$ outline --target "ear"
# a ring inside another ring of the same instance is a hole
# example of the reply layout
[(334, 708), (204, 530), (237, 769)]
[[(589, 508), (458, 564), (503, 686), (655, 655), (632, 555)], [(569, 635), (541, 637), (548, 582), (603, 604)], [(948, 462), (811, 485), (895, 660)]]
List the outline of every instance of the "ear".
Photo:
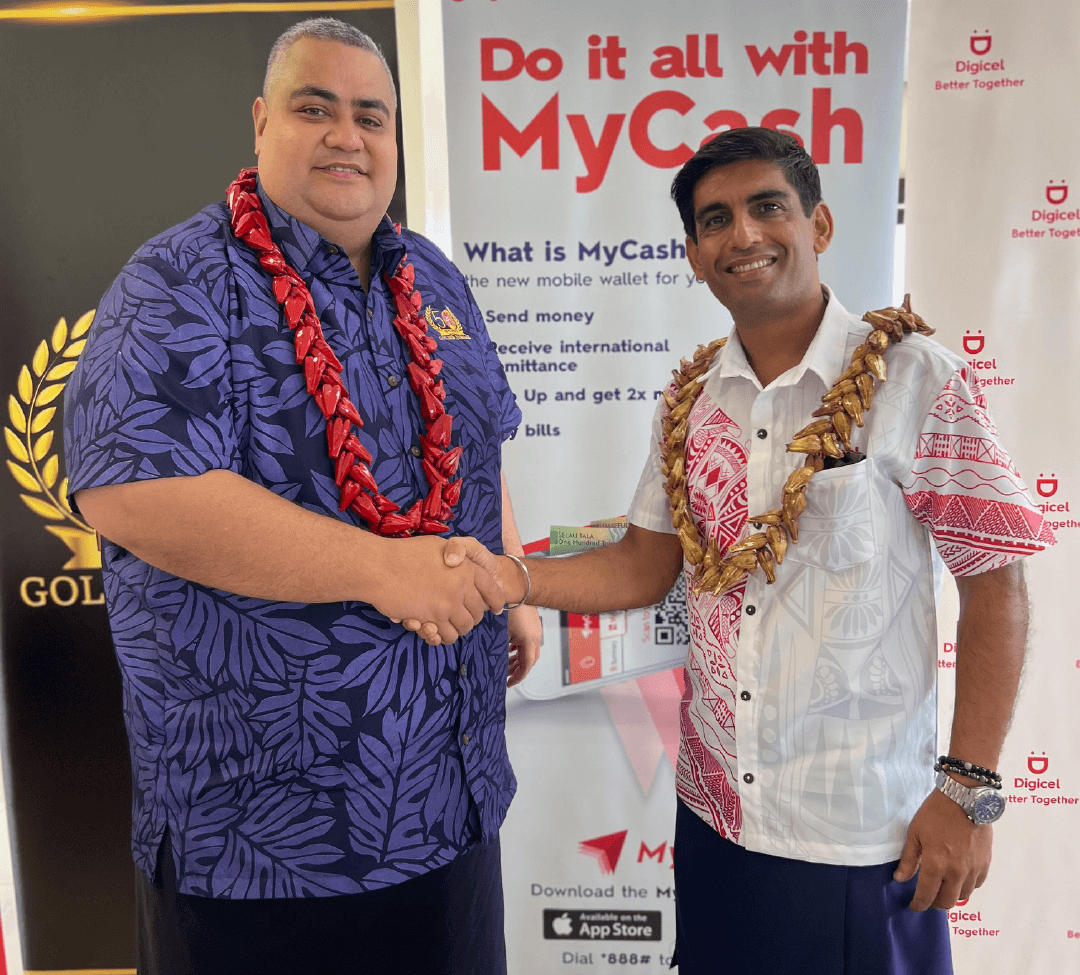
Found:
[(264, 98), (260, 95), (254, 102), (252, 110), (254, 126), (255, 144), (255, 154), (258, 155), (261, 147), (262, 135), (266, 125), (268, 117), (268, 107)]
[(833, 235), (833, 219), (829, 210), (824, 202), (819, 202), (811, 216), (814, 235), (814, 250), (817, 255), (823, 253), (828, 247)]
[(691, 237), (687, 236), (685, 242), (686, 256), (696, 276), (699, 280), (703, 280), (704, 276), (697, 243)]

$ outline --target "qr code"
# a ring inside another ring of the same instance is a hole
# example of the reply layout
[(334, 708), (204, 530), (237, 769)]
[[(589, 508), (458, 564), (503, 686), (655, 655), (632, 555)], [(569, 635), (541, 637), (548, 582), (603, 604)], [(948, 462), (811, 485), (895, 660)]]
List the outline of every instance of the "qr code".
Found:
[(654, 608), (654, 640), (657, 645), (668, 646), (689, 646), (685, 573), (680, 573), (676, 583), (661, 601)]

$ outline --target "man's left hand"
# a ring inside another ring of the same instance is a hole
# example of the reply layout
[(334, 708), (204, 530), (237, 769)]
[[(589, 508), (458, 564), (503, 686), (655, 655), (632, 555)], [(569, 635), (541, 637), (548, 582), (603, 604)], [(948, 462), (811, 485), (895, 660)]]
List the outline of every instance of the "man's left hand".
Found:
[(964, 900), (985, 881), (991, 860), (992, 826), (972, 824), (960, 806), (936, 789), (926, 799), (911, 822), (900, 861), (894, 875), (895, 881), (906, 882), (918, 871), (919, 876), (914, 897), (909, 906), (913, 911), (923, 911), (929, 908), (951, 909), (958, 900)]
[(542, 625), (536, 607), (523, 605), (508, 611), (509, 654), (507, 686), (511, 687), (521, 682), (536, 663), (539, 657), (542, 634)]

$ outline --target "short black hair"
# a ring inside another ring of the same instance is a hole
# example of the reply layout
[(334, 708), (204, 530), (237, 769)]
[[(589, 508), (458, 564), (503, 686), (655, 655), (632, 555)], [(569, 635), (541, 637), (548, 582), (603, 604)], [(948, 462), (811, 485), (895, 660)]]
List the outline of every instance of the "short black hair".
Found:
[(705, 143), (678, 172), (672, 183), (671, 196), (678, 208), (687, 236), (697, 242), (693, 202), (695, 186), (706, 173), (717, 167), (753, 160), (773, 162), (780, 166), (788, 183), (797, 191), (805, 214), (808, 218), (822, 200), (819, 171), (806, 151), (792, 135), (763, 127), (744, 127), (724, 131)]

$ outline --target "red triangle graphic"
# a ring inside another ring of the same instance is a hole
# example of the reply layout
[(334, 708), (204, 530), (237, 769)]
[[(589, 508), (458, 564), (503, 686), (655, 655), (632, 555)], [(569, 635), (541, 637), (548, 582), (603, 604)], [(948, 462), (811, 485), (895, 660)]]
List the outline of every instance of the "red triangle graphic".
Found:
[(604, 875), (613, 873), (617, 865), (628, 830), (618, 832), (584, 841), (579, 844), (579, 852), (596, 858)]

